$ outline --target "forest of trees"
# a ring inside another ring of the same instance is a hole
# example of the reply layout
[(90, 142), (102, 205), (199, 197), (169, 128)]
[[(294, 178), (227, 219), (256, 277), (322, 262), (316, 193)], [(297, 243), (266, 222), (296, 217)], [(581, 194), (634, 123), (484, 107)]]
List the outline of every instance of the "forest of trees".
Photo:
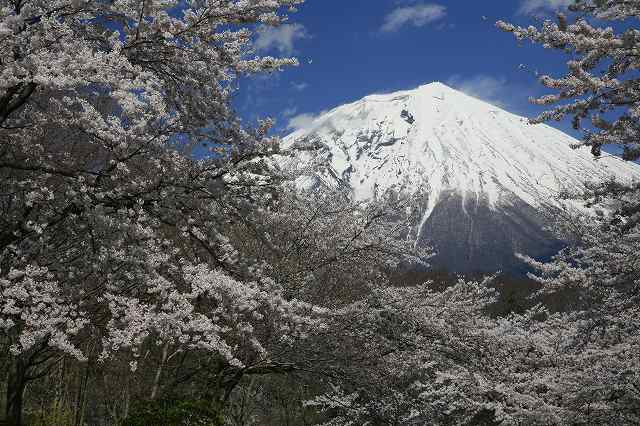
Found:
[[(508, 286), (499, 275), (473, 280), (433, 273), (417, 277), (397, 273), (397, 266), (423, 268), (430, 254), (403, 242), (406, 206), (414, 201), (390, 193), (374, 205), (354, 202), (343, 194), (326, 190), (303, 193), (293, 187), (295, 177), (269, 158), (282, 152), (267, 120), (249, 129), (230, 107), (236, 80), (241, 76), (272, 73), (297, 63), (295, 59), (256, 56), (251, 39), (257, 25), (280, 26), (303, 0), (0, 0), (0, 396), (0, 418), (8, 425), (446, 425), (640, 424), (640, 187), (604, 181), (575, 196), (593, 209), (554, 212), (553, 230), (572, 243), (545, 264), (522, 255), (535, 271), (536, 290), (521, 302), (500, 294)], [(499, 29), (570, 56), (565, 76), (539, 78), (554, 93), (535, 102), (553, 106), (533, 122), (571, 118), (596, 157), (604, 144), (619, 144), (627, 161), (640, 158), (640, 30), (634, 28), (640, 15), (640, 2), (624, 0), (577, 0), (567, 14), (526, 29), (499, 21)]]

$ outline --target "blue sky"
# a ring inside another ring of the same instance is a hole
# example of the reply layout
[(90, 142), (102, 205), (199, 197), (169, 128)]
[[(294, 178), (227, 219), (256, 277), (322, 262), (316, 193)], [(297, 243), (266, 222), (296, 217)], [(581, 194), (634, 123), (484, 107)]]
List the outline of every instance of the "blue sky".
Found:
[[(298, 57), (300, 61), (300, 67), (287, 69), (269, 78), (242, 79), (235, 105), (248, 124), (254, 123), (256, 118), (270, 116), (277, 120), (276, 131), (282, 133), (323, 111), (370, 94), (409, 89), (434, 81), (440, 81), (522, 115), (535, 115), (538, 108), (528, 103), (528, 97), (546, 93), (536, 80), (535, 73), (558, 73), (563, 70), (566, 58), (556, 51), (552, 52), (528, 43), (519, 44), (512, 35), (501, 32), (493, 25), (499, 19), (526, 25), (534, 22), (535, 16), (552, 15), (554, 9), (567, 4), (572, 0), (448, 0), (432, 1), (410, 0), (308, 0), (291, 17), (288, 25), (275, 29), (267, 29), (258, 35), (256, 47), (260, 54)], [(569, 130), (567, 123), (555, 125), (564, 130)]]

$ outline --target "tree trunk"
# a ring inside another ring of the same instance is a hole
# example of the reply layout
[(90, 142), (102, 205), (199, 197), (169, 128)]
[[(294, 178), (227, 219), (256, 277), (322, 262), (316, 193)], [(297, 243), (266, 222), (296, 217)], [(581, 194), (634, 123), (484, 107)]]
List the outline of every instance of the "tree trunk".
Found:
[(156, 372), (154, 379), (151, 393), (150, 398), (151, 400), (155, 400), (157, 396), (161, 377), (163, 369), (167, 359), (168, 354), (169, 344), (166, 342), (163, 348), (161, 360)]
[(80, 379), (80, 382), (78, 388), (75, 407), (75, 415), (74, 426), (80, 426), (83, 422), (85, 408), (86, 396), (86, 392), (89, 375), (89, 370), (90, 366), (87, 364), (85, 367), (84, 373)]
[(17, 357), (13, 361), (9, 371), (7, 384), (6, 407), (6, 421), (9, 426), (23, 426), (23, 420), (22, 416), (24, 392), (26, 387), (27, 379), (26, 375), (27, 371), (27, 366), (21, 357)]
[(222, 413), (227, 405), (232, 393), (243, 377), (242, 370), (226, 366), (221, 368), (217, 376), (217, 382), (214, 387), (214, 391), (211, 398), (212, 404), (217, 413)]

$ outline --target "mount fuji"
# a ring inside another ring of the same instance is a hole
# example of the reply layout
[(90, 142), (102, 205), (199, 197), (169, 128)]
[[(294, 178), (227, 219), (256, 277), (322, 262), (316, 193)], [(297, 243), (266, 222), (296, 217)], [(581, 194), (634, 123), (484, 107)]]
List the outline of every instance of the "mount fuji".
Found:
[(413, 231), (410, 236), (417, 245), (433, 246), (438, 254), (431, 261), (434, 265), (458, 272), (513, 270), (522, 266), (513, 254), (519, 251), (534, 256), (547, 256), (559, 247), (559, 242), (544, 231), (543, 206), (557, 204), (557, 195), (564, 191), (579, 191), (586, 181), (614, 178), (621, 181), (640, 180), (640, 166), (607, 155), (595, 160), (588, 150), (570, 148), (579, 141), (545, 124), (532, 125), (524, 118), (438, 83), (432, 83), (413, 90), (366, 97), (356, 102), (338, 107), (316, 118), (313, 122), (283, 139), (282, 148), (296, 154), (285, 159), (285, 167), (304, 170), (312, 164), (325, 164), (324, 169), (300, 179), (299, 184), (308, 189), (319, 185), (341, 188), (357, 200), (373, 201), (388, 189), (417, 197), (420, 206), (414, 214)]

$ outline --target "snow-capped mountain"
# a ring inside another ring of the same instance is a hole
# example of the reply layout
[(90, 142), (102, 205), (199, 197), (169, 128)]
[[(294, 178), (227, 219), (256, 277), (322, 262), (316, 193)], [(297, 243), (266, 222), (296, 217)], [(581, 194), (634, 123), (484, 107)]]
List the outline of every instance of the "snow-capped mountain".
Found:
[(283, 148), (321, 147), (314, 150), (303, 150), (287, 160), (289, 167), (305, 168), (314, 160), (323, 159), (328, 165), (324, 173), (318, 173), (300, 183), (306, 186), (322, 184), (342, 187), (359, 200), (375, 200), (378, 194), (391, 189), (421, 197), (422, 205), (416, 216), (414, 237), (416, 244), (433, 244), (438, 252), (435, 263), (458, 271), (508, 269), (515, 265), (514, 250), (537, 255), (548, 254), (557, 244), (542, 231), (542, 220), (538, 212), (541, 205), (554, 202), (554, 197), (563, 190), (578, 190), (585, 181), (614, 177), (621, 180), (640, 179), (640, 167), (610, 156), (595, 160), (588, 150), (570, 148), (579, 141), (547, 125), (530, 125), (526, 119), (438, 83), (432, 83), (410, 91), (368, 96), (356, 102), (336, 108), (322, 115), (305, 128), (296, 131), (283, 140)]

